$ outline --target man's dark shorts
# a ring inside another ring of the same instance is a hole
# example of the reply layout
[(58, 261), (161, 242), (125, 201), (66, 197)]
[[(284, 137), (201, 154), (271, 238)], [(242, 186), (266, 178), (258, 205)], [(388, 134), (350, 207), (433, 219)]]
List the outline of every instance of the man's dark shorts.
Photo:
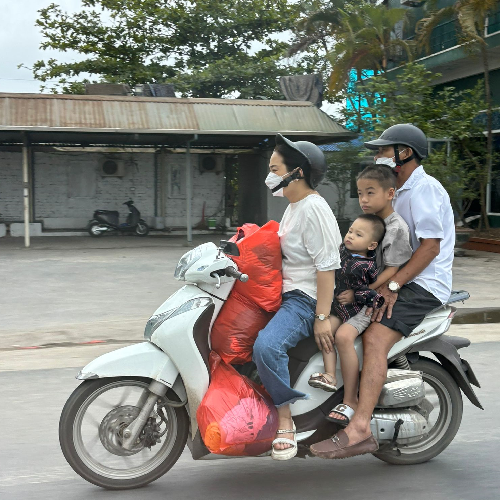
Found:
[(442, 305), (441, 301), (432, 294), (419, 285), (414, 283), (410, 283), (403, 286), (399, 292), (397, 300), (393, 307), (391, 318), (389, 320), (385, 314), (380, 323), (400, 333), (407, 338), (413, 330), (422, 322), (426, 314)]

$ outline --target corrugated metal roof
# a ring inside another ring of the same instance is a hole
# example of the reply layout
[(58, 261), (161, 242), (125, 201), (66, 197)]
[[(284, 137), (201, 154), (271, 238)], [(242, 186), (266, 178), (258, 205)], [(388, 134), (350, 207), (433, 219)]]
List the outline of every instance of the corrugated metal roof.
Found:
[(311, 103), (304, 102), (224, 99), (149, 98), (143, 97), (113, 96), (29, 94), (0, 94), (0, 131), (107, 133), (134, 134), (182, 134), (255, 136), (267, 136), (280, 132), (286, 135), (316, 137), (321, 142), (350, 139), (352, 134)]

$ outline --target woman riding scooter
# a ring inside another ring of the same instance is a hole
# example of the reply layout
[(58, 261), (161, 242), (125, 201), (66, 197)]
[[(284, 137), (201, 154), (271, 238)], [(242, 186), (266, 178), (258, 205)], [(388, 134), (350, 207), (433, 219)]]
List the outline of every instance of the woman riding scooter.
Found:
[(265, 181), (274, 196), (285, 196), (290, 202), (280, 223), (279, 233), (283, 258), (283, 286), (282, 305), (271, 321), (259, 334), (254, 346), (254, 358), (261, 380), (277, 408), (279, 416), (279, 429), (273, 442), (272, 457), (277, 460), (289, 460), (297, 454), (296, 430), (291, 416), (290, 405), (298, 400), (307, 398), (306, 394), (290, 388), (287, 351), (303, 339), (313, 334), (320, 350), (333, 351), (333, 340), (329, 318), (334, 288), (334, 272), (340, 265), (339, 247), (341, 243), (341, 237), (335, 217), (327, 203), (315, 189), (324, 178), (326, 171), (326, 162), (323, 152), (314, 144), (304, 141), (293, 142), (278, 134), (276, 138), (276, 147), (270, 159), (270, 172)]

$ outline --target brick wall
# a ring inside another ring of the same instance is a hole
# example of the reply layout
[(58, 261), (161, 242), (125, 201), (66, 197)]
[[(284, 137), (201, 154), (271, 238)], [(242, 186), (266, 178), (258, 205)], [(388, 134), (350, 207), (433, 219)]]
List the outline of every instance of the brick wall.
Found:
[[(108, 156), (98, 153), (77, 152), (73, 153), (35, 153), (34, 158), (35, 180), (35, 211), (37, 219), (60, 218), (82, 218), (91, 219), (94, 209), (118, 210), (123, 218), (129, 211), (122, 203), (132, 198), (143, 216), (154, 216), (154, 161), (153, 154), (144, 153), (126, 154), (115, 154), (111, 158), (123, 163), (125, 168), (123, 177), (104, 177), (100, 175), (99, 166), (101, 161)], [(78, 184), (83, 184), (84, 189), (78, 192)]]
[[(103, 177), (100, 173), (99, 163), (108, 156), (100, 153), (74, 152), (35, 152), (34, 157), (34, 196), (36, 221), (43, 220), (46, 227), (83, 228), (96, 209), (119, 210), (122, 220), (129, 211), (122, 204), (129, 199), (133, 199), (142, 216), (152, 225), (155, 216), (154, 167), (155, 161), (153, 153), (129, 153), (113, 154), (112, 158), (123, 163), (125, 175), (121, 177)], [(165, 225), (172, 227), (186, 227), (185, 154), (166, 154), (163, 162), (164, 176), (159, 171), (158, 182), (164, 179), (165, 199)], [(220, 220), (223, 220), (224, 173), (200, 173), (198, 165), (198, 155), (192, 155), (193, 189), (192, 214), (193, 226), (201, 220), (204, 203), (206, 218), (219, 212)], [(23, 215), (21, 153), (10, 153), (0, 152), (0, 212), (6, 221), (22, 221)], [(158, 195), (158, 215), (162, 214)], [(159, 184), (158, 192), (163, 188)]]
[[(204, 206), (205, 217), (216, 216), (222, 223), (224, 218), (224, 195), (225, 185), (224, 172), (217, 173), (209, 172), (200, 172), (199, 165), (200, 155), (191, 154), (193, 179), (192, 220), (194, 226), (201, 221)], [(166, 170), (166, 225), (172, 227), (186, 227), (186, 220), (185, 169), (186, 159), (185, 154), (167, 154), (165, 160)]]
[(23, 199), (22, 176), (22, 158), (20, 153), (11, 153), (5, 152), (0, 154), (0, 218), (8, 222), (23, 220)]

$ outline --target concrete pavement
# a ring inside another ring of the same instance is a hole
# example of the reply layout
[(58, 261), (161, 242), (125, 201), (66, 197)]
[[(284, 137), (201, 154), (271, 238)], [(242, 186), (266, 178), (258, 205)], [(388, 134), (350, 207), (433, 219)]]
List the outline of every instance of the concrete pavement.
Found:
[[(9, 349), (16, 346), (27, 347), (66, 342), (77, 343), (97, 340), (136, 341), (141, 339), (146, 321), (161, 303), (182, 285), (172, 277), (179, 258), (188, 250), (183, 237), (162, 237), (142, 238), (120, 236), (97, 238), (33, 238), (33, 249), (24, 249), (19, 239), (0, 238), (0, 285), (3, 292), (0, 296), (0, 349)], [(497, 283), (500, 276), (500, 254), (467, 251), (465, 257), (456, 258), (454, 264), (454, 289), (467, 289), (472, 297), (464, 304), (456, 304), (464, 313), (470, 310), (500, 309), (500, 300)], [(195, 236), (194, 245), (210, 240), (217, 242), (226, 235)], [(477, 332), (485, 331), (482, 326)]]

